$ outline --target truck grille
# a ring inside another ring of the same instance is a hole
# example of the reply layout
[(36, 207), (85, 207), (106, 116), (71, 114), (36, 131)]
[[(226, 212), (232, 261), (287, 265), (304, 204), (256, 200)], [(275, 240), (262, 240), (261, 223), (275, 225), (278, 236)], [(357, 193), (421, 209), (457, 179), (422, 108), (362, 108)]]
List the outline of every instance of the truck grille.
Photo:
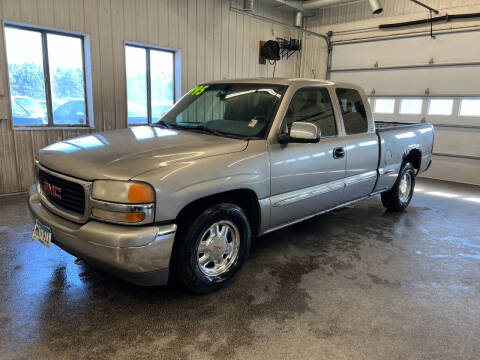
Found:
[[(42, 192), (51, 203), (59, 207), (78, 214), (83, 215), (85, 211), (85, 191), (83, 186), (79, 184), (53, 175), (39, 169), (38, 176)], [(56, 190), (48, 191), (49, 187)]]

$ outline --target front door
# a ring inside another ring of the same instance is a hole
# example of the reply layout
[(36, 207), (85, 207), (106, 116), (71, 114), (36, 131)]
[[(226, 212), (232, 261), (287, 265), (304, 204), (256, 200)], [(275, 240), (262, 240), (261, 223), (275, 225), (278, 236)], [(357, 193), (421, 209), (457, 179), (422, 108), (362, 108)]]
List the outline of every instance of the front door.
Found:
[(277, 227), (331, 208), (342, 203), (346, 162), (345, 149), (345, 141), (340, 135), (340, 126), (335, 116), (330, 96), (328, 90), (323, 87), (307, 87), (299, 90), (294, 95), (287, 111), (283, 126), (284, 131), (288, 132), (292, 123), (298, 121), (315, 123), (321, 132), (321, 138), (318, 143), (308, 144), (300, 144), (296, 143), (282, 144), (276, 142), (270, 145), (271, 177), (271, 227)]

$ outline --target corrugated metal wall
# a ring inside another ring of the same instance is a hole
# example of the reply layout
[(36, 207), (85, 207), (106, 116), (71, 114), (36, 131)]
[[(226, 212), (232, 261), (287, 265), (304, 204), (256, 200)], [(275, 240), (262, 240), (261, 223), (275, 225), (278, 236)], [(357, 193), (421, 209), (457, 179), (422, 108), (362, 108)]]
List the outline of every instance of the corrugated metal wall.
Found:
[[(278, 37), (299, 37), (297, 33), (229, 11), (229, 1), (225, 0), (0, 0), (0, 19), (28, 23), (90, 34), (95, 126), (95, 130), (49, 130), (13, 131), (10, 119), (0, 120), (0, 194), (24, 191), (33, 181), (33, 164), (35, 151), (53, 142), (91, 132), (126, 127), (125, 72), (124, 40), (181, 50), (182, 62), (182, 87), (183, 93), (196, 84), (207, 80), (246, 77), (272, 76), (272, 66), (258, 64), (258, 54), (259, 40), (266, 40)], [(0, 33), (0, 118), (8, 117), (9, 107), (3, 26)], [(279, 61), (275, 76), (291, 77), (298, 76), (300, 67), (300, 57), (296, 55), (286, 61)], [(259, 4), (256, 13), (288, 24), (293, 24), (293, 15)], [(241, 7), (242, 0), (235, 0), (232, 5)]]

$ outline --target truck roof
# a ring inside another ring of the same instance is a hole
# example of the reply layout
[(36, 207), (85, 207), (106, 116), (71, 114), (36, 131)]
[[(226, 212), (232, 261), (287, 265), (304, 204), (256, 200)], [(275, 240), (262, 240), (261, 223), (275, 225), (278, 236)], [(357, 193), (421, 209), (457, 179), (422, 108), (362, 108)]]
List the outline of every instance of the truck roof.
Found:
[(210, 84), (238, 83), (270, 84), (281, 85), (309, 86), (307, 85), (323, 85), (325, 86), (342, 85), (350, 87), (354, 86), (351, 84), (337, 82), (326, 80), (322, 80), (303, 78), (245, 78), (241, 79), (227, 79), (204, 82)]

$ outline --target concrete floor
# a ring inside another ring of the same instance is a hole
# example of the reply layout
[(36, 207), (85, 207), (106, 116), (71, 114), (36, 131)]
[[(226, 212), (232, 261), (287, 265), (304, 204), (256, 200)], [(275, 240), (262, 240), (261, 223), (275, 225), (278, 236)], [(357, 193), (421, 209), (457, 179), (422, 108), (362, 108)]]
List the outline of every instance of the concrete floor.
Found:
[(229, 288), (207, 296), (193, 296), (173, 287), (143, 288), (130, 285), (90, 266), (74, 264), (74, 258), (54, 246), (50, 250), (31, 240), (32, 222), (28, 214), (24, 195), (0, 197), (0, 359), (37, 358), (61, 359), (70, 358), (254, 359), (260, 358), (283, 359), (479, 359), (480, 348), (480, 188), (419, 179), (416, 194), (407, 212), (399, 214), (385, 212), (377, 196), (354, 206), (315, 218), (256, 240), (244, 269)]

